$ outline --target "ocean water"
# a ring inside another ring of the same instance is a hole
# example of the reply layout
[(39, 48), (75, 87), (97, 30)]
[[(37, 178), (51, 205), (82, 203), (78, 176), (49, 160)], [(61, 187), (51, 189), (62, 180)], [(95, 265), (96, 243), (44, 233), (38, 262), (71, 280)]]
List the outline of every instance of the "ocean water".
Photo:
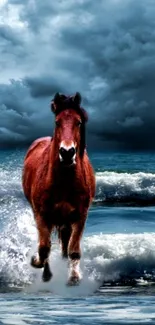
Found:
[(155, 154), (143, 153), (90, 153), (90, 158), (95, 170), (97, 187), (94, 201), (90, 209), (82, 241), (82, 255), (81, 266), (83, 277), (80, 285), (75, 287), (66, 287), (67, 275), (67, 263), (62, 261), (57, 237), (52, 236), (52, 251), (50, 259), (51, 268), (54, 275), (50, 283), (43, 283), (41, 279), (41, 270), (35, 270), (30, 265), (30, 256), (36, 251), (37, 241), (37, 234), (31, 210), (23, 195), (21, 184), (21, 177), (23, 161), (25, 150), (0, 151), (0, 296), (0, 324), (21, 325), (29, 324), (33, 325), (54, 324), (76, 325), (85, 324), (155, 324), (155, 206)]

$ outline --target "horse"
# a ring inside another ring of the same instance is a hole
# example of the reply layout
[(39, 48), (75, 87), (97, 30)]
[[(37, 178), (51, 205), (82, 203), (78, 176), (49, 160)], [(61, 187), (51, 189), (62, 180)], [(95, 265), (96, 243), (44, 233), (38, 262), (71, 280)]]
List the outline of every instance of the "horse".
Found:
[(81, 97), (80, 93), (70, 96), (57, 93), (54, 97), (51, 103), (51, 109), (55, 115), (55, 125), (53, 137), (46, 137), (35, 140), (30, 147), (25, 157), (22, 178), (23, 190), (26, 197), (32, 208), (38, 232), (38, 252), (31, 257), (31, 265), (36, 268), (43, 268), (42, 281), (49, 281), (53, 275), (50, 269), (49, 262), (49, 258), (51, 247), (51, 234), (56, 230), (61, 247), (63, 258), (68, 258), (69, 264), (69, 270), (68, 285), (75, 285), (79, 283), (82, 278), (80, 267), (81, 250), (80, 243), (82, 237), (89, 208), (95, 195), (95, 180), (94, 171), (89, 159), (86, 151), (85, 130), (85, 125), (88, 119), (86, 111), (80, 106), (81, 102)]

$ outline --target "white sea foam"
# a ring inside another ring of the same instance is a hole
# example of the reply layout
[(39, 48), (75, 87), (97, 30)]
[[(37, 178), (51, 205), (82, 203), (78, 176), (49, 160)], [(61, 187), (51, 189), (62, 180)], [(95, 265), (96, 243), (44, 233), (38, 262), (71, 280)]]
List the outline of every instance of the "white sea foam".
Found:
[(145, 233), (141, 234), (119, 234), (107, 235), (103, 234), (95, 235), (84, 239), (84, 254), (85, 266), (88, 271), (89, 269), (89, 274), (95, 276), (93, 277), (97, 279), (103, 283), (106, 282), (113, 282), (138, 279), (142, 277), (148, 277), (154, 276), (155, 272), (155, 233)]

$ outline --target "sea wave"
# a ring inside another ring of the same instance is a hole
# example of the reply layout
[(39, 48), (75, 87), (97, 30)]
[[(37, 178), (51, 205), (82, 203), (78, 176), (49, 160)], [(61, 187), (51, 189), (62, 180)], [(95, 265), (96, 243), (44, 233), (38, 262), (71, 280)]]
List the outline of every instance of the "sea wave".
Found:
[[(150, 205), (155, 205), (155, 174), (151, 173), (137, 172), (139, 173), (123, 173), (104, 171), (106, 172), (96, 172), (96, 194), (93, 203), (95, 205), (104, 205), (108, 204), (121, 205), (129, 205), (133, 206), (137, 205), (141, 205), (145, 206)], [(6, 204), (20, 200), (21, 203), (26, 202), (23, 192), (22, 188), (21, 179), (21, 168), (17, 168), (16, 170), (7, 170), (0, 168), (0, 205)]]
[(106, 172), (102, 172), (96, 173), (96, 184), (97, 186), (96, 191), (96, 195), (94, 200), (94, 204), (118, 204), (139, 205), (155, 205), (155, 174), (142, 172), (136, 173), (130, 174), (132, 173), (121, 173), (104, 171)]

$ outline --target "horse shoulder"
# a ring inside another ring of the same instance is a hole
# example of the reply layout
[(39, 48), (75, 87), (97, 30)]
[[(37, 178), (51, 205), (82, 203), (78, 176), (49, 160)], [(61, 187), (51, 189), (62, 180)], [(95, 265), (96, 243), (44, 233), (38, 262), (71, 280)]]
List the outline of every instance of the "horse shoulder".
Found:
[(26, 197), (31, 201), (32, 195), (33, 192), (37, 191), (38, 188), (41, 189), (44, 183), (44, 181), (42, 182), (43, 178), (46, 177), (47, 170), (48, 166), (49, 153), (50, 145), (52, 139), (50, 137), (46, 137), (44, 138), (40, 138), (34, 141), (30, 147), (25, 157), (24, 164), (23, 173), (22, 177), (23, 187)]
[(49, 145), (52, 140), (52, 138), (50, 137), (44, 137), (40, 138), (34, 141), (29, 148), (25, 157), (25, 161), (28, 158), (35, 152), (36, 155), (36, 150), (41, 150), (41, 151), (43, 150)]

